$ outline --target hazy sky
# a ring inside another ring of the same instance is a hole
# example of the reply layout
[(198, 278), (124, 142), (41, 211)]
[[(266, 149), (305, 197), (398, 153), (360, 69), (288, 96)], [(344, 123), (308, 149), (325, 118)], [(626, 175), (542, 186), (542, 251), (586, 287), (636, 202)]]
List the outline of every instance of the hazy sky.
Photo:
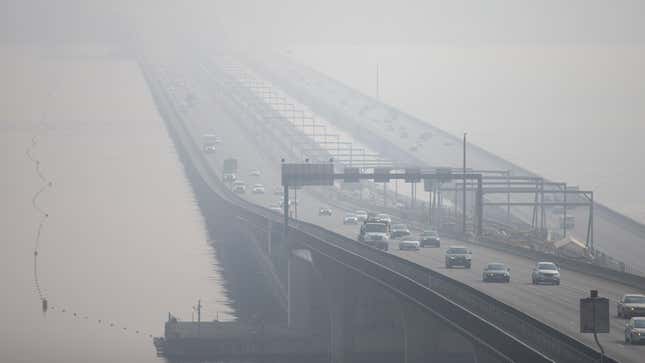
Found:
[(177, 31), (192, 29), (208, 32), (215, 30), (219, 33), (225, 32), (235, 45), (265, 45), (281, 47), (297, 43), (417, 43), (438, 42), (442, 43), (519, 42), (643, 42), (645, 38), (645, 2), (637, 0), (629, 1), (577, 0), (559, 1), (505, 0), (397, 1), (299, 1), (295, 0), (269, 1), (198, 0), (190, 1), (148, 0), (139, 1), (31, 0), (1, 0), (0, 20), (3, 39), (60, 39), (85, 40), (89, 38), (114, 39), (122, 32), (126, 19), (138, 23), (153, 23), (162, 28)]
[[(639, 189), (640, 168), (632, 168), (634, 156), (645, 152), (639, 141), (645, 118), (645, 94), (642, 70), (645, 66), (645, 1), (593, 0), (544, 1), (526, 0), (375, 1), (235, 0), (197, 0), (187, 1), (153, 0), (126, 1), (56, 0), (0, 0), (0, 42), (121, 42), (138, 33), (146, 40), (158, 40), (162, 45), (175, 42), (174, 36), (208, 47), (225, 43), (236, 48), (268, 48), (298, 51), (308, 47), (312, 50), (301, 58), (307, 63), (371, 95), (375, 65), (382, 65), (382, 99), (456, 134), (468, 129), (473, 135), (470, 140), (533, 170), (599, 189), (600, 199), (645, 221), (645, 201), (632, 198), (630, 191)], [(545, 156), (543, 139), (564, 155), (574, 155), (585, 167), (577, 167), (573, 176), (566, 158)], [(533, 140), (522, 140), (522, 149), (518, 151), (514, 135), (533, 135)], [(503, 138), (490, 134), (504, 126)], [(614, 174), (623, 177), (619, 184), (606, 182), (616, 180)], [(551, 159), (562, 160), (558, 168)], [(623, 197), (613, 191), (625, 190)], [(490, 127), (494, 120), (500, 127)]]

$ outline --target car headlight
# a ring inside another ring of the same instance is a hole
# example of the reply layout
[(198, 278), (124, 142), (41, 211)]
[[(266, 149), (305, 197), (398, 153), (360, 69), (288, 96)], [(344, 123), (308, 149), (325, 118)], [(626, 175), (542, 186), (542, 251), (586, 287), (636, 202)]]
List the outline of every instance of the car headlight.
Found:
[(634, 309), (634, 307), (630, 307), (629, 309), (633, 311)]
[(453, 259), (456, 257), (454, 256), (449, 256), (449, 259)]
[(555, 273), (554, 276), (556, 277), (560, 277), (560, 274), (559, 273)]

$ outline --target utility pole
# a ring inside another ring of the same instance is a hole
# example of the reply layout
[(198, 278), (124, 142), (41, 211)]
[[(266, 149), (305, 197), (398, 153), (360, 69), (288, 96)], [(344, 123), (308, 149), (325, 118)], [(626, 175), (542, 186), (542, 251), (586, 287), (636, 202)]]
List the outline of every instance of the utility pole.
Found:
[(380, 81), (379, 76), (380, 78), (379, 71), (379, 65), (377, 62), (376, 71), (376, 99), (379, 100), (380, 100), (380, 88), (379, 90), (380, 85)]
[(463, 217), (462, 226), (462, 231), (465, 237), (466, 231), (466, 138), (467, 134), (465, 131), (463, 134), (463, 167), (462, 196), (463, 201), (462, 210)]

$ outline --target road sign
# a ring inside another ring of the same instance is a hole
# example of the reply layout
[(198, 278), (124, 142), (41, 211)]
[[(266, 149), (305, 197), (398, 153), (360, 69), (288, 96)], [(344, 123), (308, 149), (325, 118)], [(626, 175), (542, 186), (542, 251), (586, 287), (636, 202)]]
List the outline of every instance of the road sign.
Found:
[(345, 183), (358, 183), (360, 179), (360, 172), (359, 168), (355, 167), (345, 167), (343, 173), (344, 175), (343, 179)]
[(448, 182), (453, 180), (452, 170), (451, 168), (441, 167), (443, 168), (438, 168), (436, 169), (437, 179), (441, 182)]
[(428, 178), (424, 179), (424, 191), (427, 192), (432, 192), (434, 189), (435, 184), (435, 180), (433, 179), (426, 179)]
[(609, 300), (606, 298), (598, 297), (580, 298), (580, 333), (610, 333), (609, 322)]
[(374, 168), (374, 182), (385, 183), (390, 181), (390, 173), (391, 169), (389, 168)]
[(288, 185), (294, 187), (310, 185), (333, 185), (333, 179), (334, 175), (333, 164), (329, 163), (322, 164), (304, 163), (300, 163), (298, 164), (282, 164), (282, 185)]
[(405, 182), (412, 183), (412, 182), (416, 183), (421, 181), (421, 173), (420, 168), (406, 168), (405, 171), (405, 176), (404, 178)]

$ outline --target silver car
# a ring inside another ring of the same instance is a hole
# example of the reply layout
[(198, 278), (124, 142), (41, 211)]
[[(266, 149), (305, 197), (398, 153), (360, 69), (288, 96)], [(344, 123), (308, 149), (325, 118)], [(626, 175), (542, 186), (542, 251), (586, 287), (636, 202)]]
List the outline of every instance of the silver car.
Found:
[(617, 304), (617, 313), (618, 317), (629, 318), (636, 316), (645, 316), (645, 295), (639, 294), (625, 294)]
[(535, 284), (544, 283), (548, 283), (556, 285), (560, 285), (560, 269), (552, 262), (538, 262), (532, 272), (532, 283)]
[(628, 322), (625, 327), (625, 335), (624, 339), (626, 344), (631, 344), (640, 343), (645, 341), (645, 317), (633, 317)]
[(343, 224), (348, 225), (353, 225), (358, 224), (359, 221), (357, 216), (354, 214), (349, 213), (345, 215), (343, 222)]
[(420, 245), (419, 241), (413, 240), (404, 240), (399, 242), (399, 250), (418, 250), (420, 249)]

